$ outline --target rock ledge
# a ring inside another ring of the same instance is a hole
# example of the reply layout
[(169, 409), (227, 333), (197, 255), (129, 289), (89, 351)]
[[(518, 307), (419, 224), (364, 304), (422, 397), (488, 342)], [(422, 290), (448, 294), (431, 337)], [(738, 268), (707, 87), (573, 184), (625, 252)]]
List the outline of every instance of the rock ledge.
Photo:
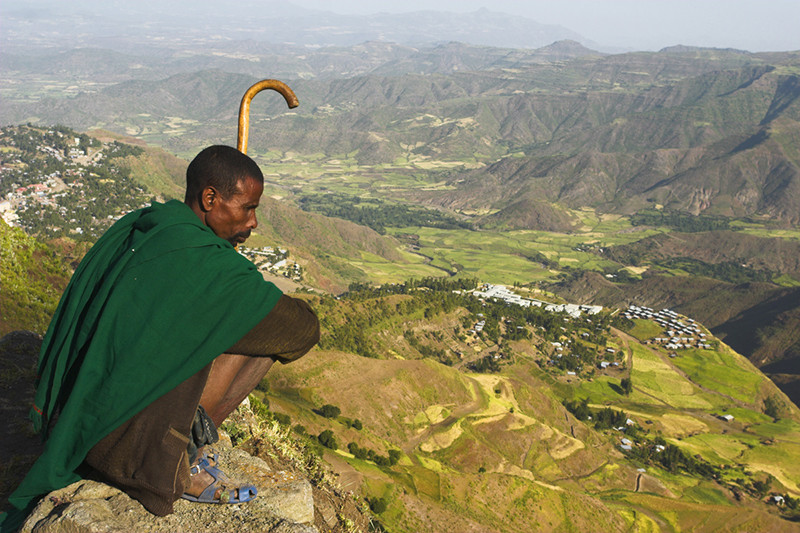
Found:
[(149, 513), (137, 502), (116, 488), (94, 480), (82, 480), (50, 494), (41, 501), (22, 527), (20, 533), (99, 533), (162, 532), (187, 533), (191, 532), (318, 533), (312, 524), (314, 520), (314, 505), (311, 486), (309, 482), (290, 473), (272, 471), (263, 460), (223, 444), (220, 448), (220, 466), (232, 479), (246, 481), (258, 488), (258, 497), (249, 503), (230, 505), (198, 504), (184, 500), (176, 501), (174, 514), (164, 517), (157, 517)]

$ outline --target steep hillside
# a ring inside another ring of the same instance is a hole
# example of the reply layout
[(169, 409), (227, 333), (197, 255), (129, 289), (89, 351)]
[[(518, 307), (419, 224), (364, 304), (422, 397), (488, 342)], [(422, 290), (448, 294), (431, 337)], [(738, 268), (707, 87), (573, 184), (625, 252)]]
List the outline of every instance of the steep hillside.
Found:
[[(404, 293), (401, 288), (356, 292), (340, 300), (319, 299), (314, 303), (324, 323), (323, 348), (268, 376), (270, 405), (303, 435), (332, 434), (325, 456), (346, 488), (363, 491), (369, 501), (382, 500), (380, 519), (392, 531), (440, 531), (444, 522), (459, 531), (556, 531), (564, 529), (616, 531), (669, 527), (698, 531), (794, 530), (795, 524), (780, 519), (759, 501), (766, 497), (747, 487), (780, 486), (795, 495), (799, 473), (790, 461), (773, 462), (777, 454), (800, 454), (800, 412), (748, 362), (714, 339), (710, 350), (680, 350), (676, 359), (651, 342), (660, 333), (653, 322), (635, 320), (628, 334), (604, 327), (606, 317), (569, 319), (557, 314), (551, 327), (546, 314), (529, 313), (523, 322), (508, 305), (459, 298), (444, 288)], [(621, 412), (633, 422), (623, 433), (602, 425), (603, 413)], [(579, 357), (583, 365), (568, 373), (557, 360), (556, 342), (566, 347), (562, 359)], [(619, 361), (620, 366), (600, 369), (600, 358)], [(486, 323), (484, 332), (468, 331), (481, 319)], [(622, 390), (623, 377), (634, 384), (629, 395)], [(685, 463), (668, 467), (667, 455)], [(522, 336), (510, 324), (521, 324), (528, 336)], [(325, 405), (336, 407), (335, 416), (325, 415)], [(371, 357), (353, 355), (348, 344)], [(733, 423), (718, 418), (725, 413), (733, 414)], [(396, 463), (378, 459), (395, 453)], [(707, 520), (718, 513), (725, 519)], [(487, 358), (497, 362), (481, 367)], [(363, 457), (367, 449), (378, 455)]]
[(2, 280), (2, 289), (0, 293), (0, 336), (18, 329), (29, 329), (43, 335), (71, 275), (71, 271), (66, 250), (43, 244), (28, 236), (18, 228), (10, 227), (0, 218), (0, 276)]
[(712, 264), (731, 262), (738, 262), (752, 269), (779, 273), (800, 274), (800, 242), (775, 237), (770, 238), (751, 235), (741, 231), (715, 231), (711, 232), (684, 233), (678, 232), (663, 233), (642, 239), (631, 244), (612, 247), (605, 250), (603, 255), (624, 264), (641, 265), (676, 257), (688, 257)]
[(387, 261), (401, 263), (406, 261), (399, 252), (400, 243), (390, 237), (382, 236), (371, 229), (351, 222), (302, 211), (292, 206), (266, 197), (259, 208), (259, 225), (252, 239), (253, 244), (266, 242), (288, 247), (303, 260), (303, 264), (315, 287), (334, 293), (343, 292), (352, 281), (368, 281), (368, 274), (352, 263), (367, 253), (377, 256)]
[(620, 308), (633, 304), (657, 308), (665, 307), (675, 309), (704, 323), (715, 334), (740, 353), (747, 354), (751, 361), (779, 384), (784, 392), (796, 403), (800, 403), (800, 389), (797, 375), (800, 371), (800, 289), (778, 287), (770, 283), (757, 282), (736, 284), (708, 278), (664, 275), (645, 275), (641, 280), (627, 283), (615, 283), (598, 274), (586, 273), (548, 287), (566, 300)]

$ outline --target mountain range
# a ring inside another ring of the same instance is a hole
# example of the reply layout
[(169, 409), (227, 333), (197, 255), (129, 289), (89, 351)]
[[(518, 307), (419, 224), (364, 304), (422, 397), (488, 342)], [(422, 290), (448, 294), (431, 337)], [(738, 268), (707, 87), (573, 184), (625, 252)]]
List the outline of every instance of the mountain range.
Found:
[[(338, 76), (291, 81), (303, 104), (297, 112), (287, 113), (276, 100), (254, 104), (251, 146), (286, 152), (340, 154), (353, 153), (361, 165), (387, 164), (410, 151), (417, 159), (479, 163), (443, 176), (452, 189), (415, 195), (413, 199), (455, 210), (491, 209), (493, 222), (527, 228), (526, 218), (515, 214), (534, 199), (573, 208), (587, 206), (607, 212), (630, 213), (649, 207), (732, 217), (764, 217), (787, 224), (797, 223), (800, 206), (797, 140), (800, 120), (800, 53), (758, 54), (719, 50), (671, 49), (656, 53), (600, 55), (568, 41), (534, 51), (478, 48), (454, 43), (415, 51), (377, 43), (358, 46), (327, 65)], [(91, 78), (109, 86), (69, 98), (44, 98), (31, 103), (11, 101), (0, 113), (2, 123), (62, 123), (79, 129), (124, 127), (127, 132), (154, 139), (176, 153), (188, 153), (193, 147), (233, 137), (237, 96), (256, 79), (248, 75), (217, 70), (175, 74), (161, 79), (141, 79), (112, 83), (134, 59), (109, 52), (81, 51), (65, 62), (53, 55), (27, 67), (22, 57), (5, 57), (14, 74), (23, 78), (34, 70), (57, 76), (54, 65), (104, 64), (105, 73), (70, 70), (74, 83)], [(355, 70), (372, 69), (352, 76), (348, 58), (361, 58), (365, 51), (370, 59)], [(170, 117), (181, 118), (181, 134), (165, 134)], [(555, 225), (567, 230), (571, 222), (561, 219)], [(187, 68), (172, 61), (170, 70)]]

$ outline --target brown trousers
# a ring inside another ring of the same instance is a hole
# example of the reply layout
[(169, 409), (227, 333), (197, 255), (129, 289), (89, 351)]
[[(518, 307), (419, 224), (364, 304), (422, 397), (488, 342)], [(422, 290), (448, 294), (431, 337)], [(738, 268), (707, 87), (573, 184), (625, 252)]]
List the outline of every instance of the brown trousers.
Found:
[[(174, 502), (184, 493), (190, 482), (187, 449), (191, 425), (211, 369), (212, 363), (151, 404), (105, 437), (91, 449), (85, 460), (101, 477), (124, 491), (155, 515), (162, 516), (172, 513)], [(226, 352), (257, 357), (270, 357), (285, 363), (295, 360), (309, 351), (319, 340), (319, 322), (314, 312), (304, 301), (283, 295), (269, 314), (254, 328)]]

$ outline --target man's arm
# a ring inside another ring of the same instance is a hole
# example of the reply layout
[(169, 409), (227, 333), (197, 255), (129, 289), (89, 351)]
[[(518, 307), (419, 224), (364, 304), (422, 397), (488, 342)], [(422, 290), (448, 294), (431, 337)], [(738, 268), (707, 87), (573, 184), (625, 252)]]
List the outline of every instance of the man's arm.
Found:
[(319, 321), (315, 313), (309, 305), (303, 300), (282, 295), (272, 310), (251, 330), (241, 339), (225, 352), (260, 357), (271, 357), (283, 363), (287, 363), (298, 359), (310, 350), (320, 340), (320, 330)]

